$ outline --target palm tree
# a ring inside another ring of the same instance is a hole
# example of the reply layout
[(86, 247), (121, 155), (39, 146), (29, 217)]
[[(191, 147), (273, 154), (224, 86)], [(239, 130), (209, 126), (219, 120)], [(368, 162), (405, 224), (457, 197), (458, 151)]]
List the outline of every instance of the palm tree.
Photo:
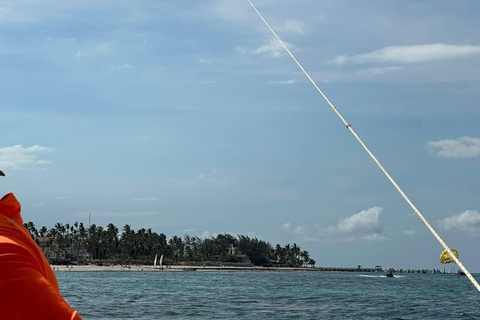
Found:
[(168, 245), (169, 243), (170, 250), (175, 261), (179, 261), (183, 258), (184, 250), (184, 244), (182, 238), (179, 237), (175, 235), (169, 240)]
[(24, 223), (24, 227), (28, 230), (33, 240), (34, 239), (38, 236), (38, 232), (36, 228), (35, 227), (34, 223), (30, 221), (31, 222)]
[(275, 247), (274, 252), (274, 258), (275, 262), (280, 263), (282, 260), (283, 256), (282, 251), (283, 251), (281, 246), (279, 245), (281, 244), (277, 244)]
[(111, 223), (109, 223), (105, 232), (105, 237), (106, 245), (108, 248), (108, 258), (112, 259), (113, 258), (114, 260), (118, 252), (119, 239), (118, 238), (118, 228), (114, 225)]
[(308, 252), (304, 250), (300, 254), (302, 262), (303, 267), (304, 266), (308, 265), (310, 261), (310, 257)]
[(46, 226), (42, 226), (40, 230), (39, 231), (39, 236), (41, 237), (45, 237), (46, 233), (47, 235), (48, 230)]
[(132, 227), (128, 224), (124, 226), (122, 235), (121, 235), (119, 243), (119, 248), (123, 255), (129, 259), (133, 259), (136, 258), (135, 237), (135, 231), (130, 228)]

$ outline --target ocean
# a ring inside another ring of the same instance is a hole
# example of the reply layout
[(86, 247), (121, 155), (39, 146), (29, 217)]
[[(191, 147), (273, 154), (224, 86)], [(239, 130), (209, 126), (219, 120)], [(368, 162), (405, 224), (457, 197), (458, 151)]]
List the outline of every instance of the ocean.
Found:
[(423, 319), (480, 319), (480, 294), (466, 277), (453, 274), (398, 274), (392, 279), (379, 274), (339, 273), (335, 272), (263, 272), (245, 271), (225, 272), (221, 271), (167, 272), (102, 271), (94, 272), (56, 272), (62, 294), (71, 306), (79, 311), (80, 316), (86, 320), (147, 319)]

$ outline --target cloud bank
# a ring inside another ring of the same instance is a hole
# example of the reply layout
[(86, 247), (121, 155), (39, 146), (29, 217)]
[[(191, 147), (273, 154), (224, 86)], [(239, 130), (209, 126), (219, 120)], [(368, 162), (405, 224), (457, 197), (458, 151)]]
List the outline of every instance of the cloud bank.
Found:
[(15, 146), (0, 148), (0, 168), (5, 169), (19, 169), (31, 165), (41, 165), (50, 164), (50, 162), (46, 160), (39, 159), (36, 154), (43, 152), (47, 152), (53, 150), (50, 148), (37, 145), (25, 148), (20, 145), (15, 145)]
[(381, 230), (379, 217), (382, 212), (383, 208), (375, 206), (366, 210), (364, 210), (349, 217), (340, 219), (336, 226), (330, 225), (326, 231), (331, 234), (340, 233), (357, 235), (347, 238), (348, 241), (353, 241), (357, 239), (360, 239), (372, 241), (381, 241), (386, 240), (386, 237), (381, 234)]
[(434, 61), (462, 58), (480, 53), (480, 46), (468, 45), (451, 45), (438, 43), (436, 44), (416, 45), (408, 46), (390, 46), (367, 53), (351, 56), (343, 55), (339, 55), (330, 62), (340, 65), (350, 62), (357, 63), (380, 62), (390, 62), (407, 64), (414, 63)]
[(458, 215), (449, 217), (443, 220), (439, 221), (439, 225), (446, 230), (456, 230), (461, 231), (474, 232), (480, 229), (480, 213), (476, 210), (468, 210)]
[[(274, 37), (271, 37), (261, 46), (253, 51), (252, 54), (269, 54), (274, 58), (278, 58), (285, 54), (285, 50), (278, 40)], [(283, 41), (283, 42), (287, 48), (291, 51), (295, 48), (294, 47), (293, 45), (285, 41)]]
[(435, 155), (440, 157), (451, 158), (467, 158), (476, 157), (480, 156), (480, 139), (465, 136), (460, 138), (456, 140), (446, 140), (432, 141), (428, 142), (428, 151)]
[(340, 219), (338, 225), (336, 229), (340, 232), (379, 232), (379, 217), (383, 209), (384, 208), (378, 207), (375, 207), (362, 211), (347, 218)]

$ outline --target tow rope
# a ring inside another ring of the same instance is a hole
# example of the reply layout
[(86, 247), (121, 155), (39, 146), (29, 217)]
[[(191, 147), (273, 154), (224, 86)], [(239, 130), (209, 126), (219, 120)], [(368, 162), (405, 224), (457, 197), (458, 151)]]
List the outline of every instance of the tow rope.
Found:
[(370, 156), (401, 195), (436, 238), (447, 252), (448, 252), (455, 262), (465, 274), (480, 293), (480, 286), (478, 283), (470, 273), (453, 253), (447, 245), (437, 233), (421, 213), (385, 169), (352, 128), (351, 124), (348, 123), (339, 112), (306, 71), (279, 37), (264, 18), (251, 1), (247, 0), (268, 28), (301, 70), (323, 97), (331, 108), (334, 111), (344, 124), (348, 130), (349, 130)]

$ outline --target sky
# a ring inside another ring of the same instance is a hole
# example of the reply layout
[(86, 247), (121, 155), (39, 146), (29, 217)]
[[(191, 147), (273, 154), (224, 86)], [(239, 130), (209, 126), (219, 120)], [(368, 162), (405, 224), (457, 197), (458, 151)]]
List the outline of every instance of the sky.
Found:
[[(1, 192), (13, 191), (21, 203), (24, 220), (34, 222), (37, 227), (79, 221), (104, 226), (112, 222), (121, 229), (128, 223), (134, 229), (149, 228), (167, 235), (211, 237), (223, 233), (247, 235), (283, 245), (297, 243), (315, 259), (318, 266), (338, 267), (375, 266), (402, 268), (455, 268), (438, 262), (443, 248), (403, 199), (275, 39), (246, 0), (174, 0), (101, 1), (0, 0), (0, 168), (7, 175), (0, 180)], [(480, 132), (477, 127), (480, 116), (480, 2), (444, 0), (339, 1), (329, 0), (258, 0), (253, 3), (340, 112), (448, 245), (458, 250), (462, 262), (470, 272), (480, 272), (478, 245), (480, 230)]]

